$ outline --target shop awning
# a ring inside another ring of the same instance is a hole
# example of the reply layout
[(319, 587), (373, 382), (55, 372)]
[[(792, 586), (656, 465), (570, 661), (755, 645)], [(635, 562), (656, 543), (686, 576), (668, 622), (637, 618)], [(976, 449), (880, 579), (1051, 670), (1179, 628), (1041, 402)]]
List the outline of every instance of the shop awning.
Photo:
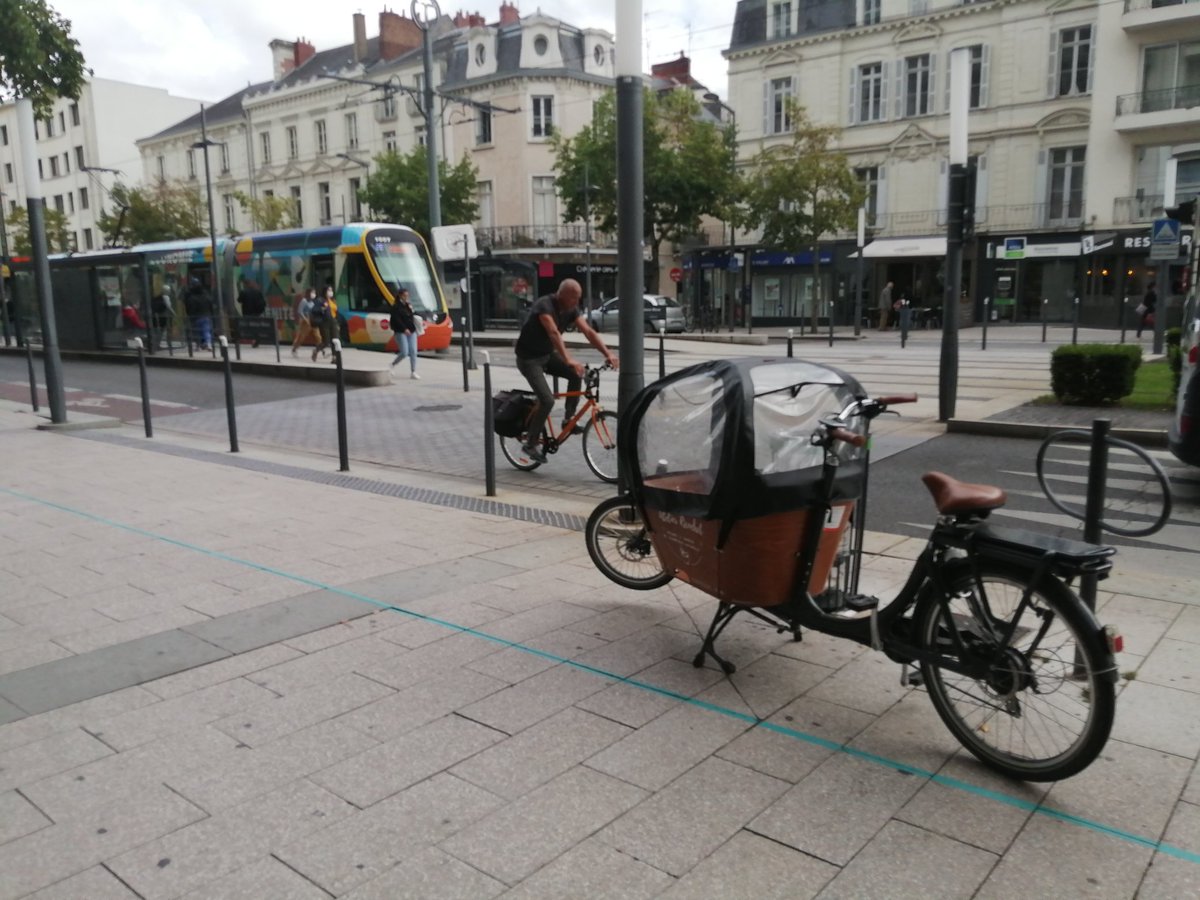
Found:
[(892, 238), (878, 239), (865, 246), (863, 252), (864, 258), (934, 257), (945, 256), (947, 251), (947, 241), (945, 237), (918, 237), (916, 238)]

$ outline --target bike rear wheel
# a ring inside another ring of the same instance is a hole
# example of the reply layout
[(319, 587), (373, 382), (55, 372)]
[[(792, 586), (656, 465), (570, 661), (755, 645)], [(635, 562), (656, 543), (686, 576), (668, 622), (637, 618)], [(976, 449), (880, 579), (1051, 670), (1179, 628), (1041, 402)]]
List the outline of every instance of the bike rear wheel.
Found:
[[(501, 436), (499, 440), (501, 452), (508, 462), (520, 471), (531, 471), (539, 467), (541, 463), (533, 459), (522, 449), (526, 438), (525, 432), (517, 437), (507, 437)], [(541, 446), (544, 446), (548, 436), (548, 431), (543, 427)]]
[[(1115, 709), (1114, 660), (1092, 615), (1072, 591), (1056, 579), (1045, 577), (1031, 590), (1033, 572), (1023, 567), (980, 561), (975, 567), (963, 565), (946, 573), (947, 598), (927, 594), (915, 610), (918, 643), (938, 654), (939, 662), (922, 661), (921, 670), (933, 705), (954, 736), (983, 763), (1011, 777), (1034, 781), (1053, 781), (1078, 773), (1098, 756), (1110, 733)], [(949, 666), (966, 667), (972, 674), (952, 670)]]
[(595, 565), (609, 579), (626, 588), (638, 590), (651, 590), (667, 584), (674, 575), (664, 570), (653, 548), (645, 525), (638, 509), (627, 497), (613, 497), (601, 503), (590, 515), (585, 528), (585, 538), (588, 552)]
[(618, 417), (616, 413), (609, 411), (602, 411), (595, 416), (582, 435), (582, 448), (585, 461), (592, 472), (603, 481), (614, 484), (618, 481), (617, 429)]

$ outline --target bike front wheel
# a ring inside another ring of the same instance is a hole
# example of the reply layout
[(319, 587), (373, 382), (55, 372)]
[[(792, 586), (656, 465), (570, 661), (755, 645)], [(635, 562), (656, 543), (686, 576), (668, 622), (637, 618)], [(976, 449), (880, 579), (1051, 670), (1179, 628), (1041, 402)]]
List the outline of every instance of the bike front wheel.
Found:
[(618, 417), (616, 413), (609, 411), (602, 411), (595, 415), (582, 436), (582, 448), (585, 461), (592, 472), (604, 482), (615, 484), (618, 480), (617, 427)]
[[(499, 440), (501, 452), (508, 462), (520, 471), (531, 471), (539, 467), (541, 463), (531, 458), (522, 447), (527, 436), (523, 433), (517, 437), (507, 437), (501, 436)], [(544, 446), (549, 432), (543, 427), (541, 446)]]
[(626, 588), (638, 590), (651, 590), (667, 584), (674, 576), (663, 568), (652, 546), (648, 532), (639, 510), (626, 496), (611, 498), (601, 503), (590, 515), (585, 528), (585, 539), (589, 555), (599, 570), (612, 581)]
[(921, 665), (925, 685), (939, 716), (963, 746), (987, 765), (1011, 777), (1033, 781), (1058, 780), (1078, 773), (1095, 759), (1109, 737), (1115, 709), (1114, 660), (1092, 615), (1071, 590), (1052, 577), (1043, 577), (1034, 587), (1031, 569), (989, 562), (979, 562), (945, 573), (947, 596), (926, 595), (915, 611), (918, 641), (925, 651), (936, 654), (936, 661), (924, 660)]

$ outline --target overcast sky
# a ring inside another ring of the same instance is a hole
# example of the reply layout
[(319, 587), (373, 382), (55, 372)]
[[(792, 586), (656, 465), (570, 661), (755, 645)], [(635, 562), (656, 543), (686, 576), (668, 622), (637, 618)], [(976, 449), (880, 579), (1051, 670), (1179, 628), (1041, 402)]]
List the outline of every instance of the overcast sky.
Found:
[[(69, 20), (89, 66), (98, 77), (164, 87), (177, 96), (216, 101), (251, 83), (271, 78), (270, 40), (305, 37), (320, 50), (352, 42), (352, 13), (365, 12), (369, 37), (378, 34), (378, 13), (384, 6), (408, 14), (408, 0), (376, 0), (375, 4), (279, 0), (50, 0), (50, 5)], [(643, 69), (686, 53), (693, 59), (693, 76), (725, 98), (726, 94), (726, 65), (721, 53), (730, 39), (736, 0), (701, 3), (690, 0), (643, 0)], [(544, 0), (540, 3), (517, 2), (522, 16), (540, 10), (577, 27), (599, 27), (615, 33), (615, 0)], [(498, 21), (500, 0), (485, 0), (460, 6), (452, 0), (443, 0), (443, 12), (451, 15), (460, 10), (481, 13), (489, 24)]]

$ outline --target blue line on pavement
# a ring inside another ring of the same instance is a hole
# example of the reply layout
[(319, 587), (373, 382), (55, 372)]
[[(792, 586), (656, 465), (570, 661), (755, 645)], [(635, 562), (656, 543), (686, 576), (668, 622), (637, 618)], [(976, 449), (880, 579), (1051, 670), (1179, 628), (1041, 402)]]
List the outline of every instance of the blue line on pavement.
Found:
[(1195, 852), (1064, 811), (989, 789), (766, 720), (665, 688), (614, 673), (469, 627), (386, 603), (349, 590), (328, 585), (316, 580), (196, 545), (54, 502), (0, 486), (1, 493), (224, 561), (230, 562), (322, 590), (337, 594), (513, 649), (669, 698), (756, 727), (876, 765), (921, 777), (938, 784), (1002, 804), (1071, 824), (1191, 863), (1200, 864), (1200, 853)]

